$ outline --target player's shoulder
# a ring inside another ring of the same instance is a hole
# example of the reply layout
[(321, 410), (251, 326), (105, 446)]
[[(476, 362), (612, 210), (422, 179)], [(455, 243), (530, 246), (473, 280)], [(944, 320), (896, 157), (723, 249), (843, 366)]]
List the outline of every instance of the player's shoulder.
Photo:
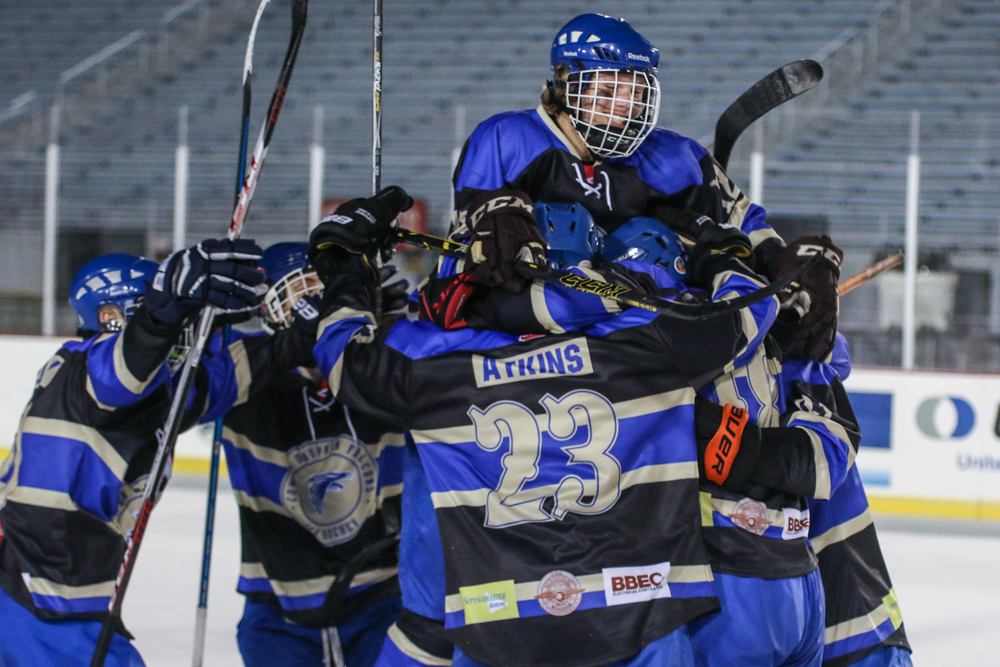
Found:
[(495, 331), (479, 330), (468, 328), (446, 331), (427, 321), (413, 321), (404, 319), (399, 321), (392, 326), (385, 340), (387, 346), (413, 360), (425, 359), (462, 351), (468, 352), (488, 350), (507, 346), (519, 342), (520, 337)]
[(506, 129), (511, 128), (521, 129), (540, 125), (537, 115), (536, 110), (515, 110), (495, 114), (480, 123), (476, 129), (476, 133), (488, 132), (498, 128)]
[(680, 151), (688, 152), (700, 160), (708, 151), (695, 140), (668, 128), (655, 128), (643, 142), (638, 151), (642, 152), (668, 150), (675, 152)]

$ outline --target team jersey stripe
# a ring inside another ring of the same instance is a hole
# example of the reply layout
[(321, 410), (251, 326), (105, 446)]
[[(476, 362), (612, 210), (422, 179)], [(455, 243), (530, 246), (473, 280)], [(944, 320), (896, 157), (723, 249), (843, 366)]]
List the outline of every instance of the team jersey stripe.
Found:
[(13, 502), (56, 510), (74, 511), (78, 508), (68, 493), (43, 489), (33, 488), (19, 485), (7, 494), (6, 499)]
[[(328, 575), (309, 579), (286, 581), (268, 578), (262, 563), (241, 563), (238, 590), (244, 593), (266, 593), (274, 595), (284, 609), (294, 610), (313, 609), (322, 605), (331, 587), (336, 579), (336, 575)], [(398, 567), (375, 569), (359, 573), (353, 578), (348, 595), (353, 594), (374, 584), (380, 583), (397, 575)]]
[[(669, 597), (680, 598), (714, 596), (712, 584), (713, 576), (709, 565), (695, 565), (693, 566), (671, 566), (666, 578), (669, 586)], [(575, 576), (582, 589), (580, 603), (576, 610), (600, 608), (606, 607), (605, 596), (606, 592), (603, 573)], [(513, 585), (520, 617), (548, 615), (536, 599), (541, 581), (517, 582)], [(447, 595), (445, 601), (445, 625), (449, 628), (465, 626), (464, 612), (465, 606), (462, 593)]]
[(245, 435), (233, 431), (230, 427), (224, 426), (223, 431), (223, 439), (234, 447), (244, 451), (258, 461), (275, 465), (287, 467), (287, 453), (268, 447), (261, 446), (256, 444)]
[(246, 508), (255, 512), (272, 512), (293, 519), (295, 518), (284, 506), (265, 497), (259, 496), (253, 496), (241, 490), (234, 488), (234, 492), (239, 506)]
[(867, 614), (827, 628), (825, 632), (824, 658), (832, 658), (847, 654), (880, 643), (902, 625), (902, 620), (894, 590), (890, 589), (889, 594), (885, 596), (881, 605)]
[(856, 534), (861, 532), (873, 523), (872, 517), (869, 510), (866, 508), (862, 514), (840, 524), (815, 537), (809, 539), (812, 545), (815, 553), (818, 554), (830, 545), (843, 541)]
[(113, 580), (82, 586), (74, 586), (58, 583), (39, 577), (24, 576), (23, 579), (35, 605), (39, 608), (57, 612), (68, 613), (102, 612), (107, 610), (108, 603), (114, 590), (115, 581)]
[(22, 422), (22, 437), (32, 435), (48, 436), (66, 441), (77, 442), (84, 444), (99, 457), (113, 474), (120, 479), (124, 477), (128, 464), (109, 442), (94, 428), (58, 419), (53, 419), (31, 416), (27, 416)]
[(427, 665), (431, 667), (449, 667), (453, 664), (451, 659), (437, 657), (425, 651), (412, 642), (398, 627), (395, 622), (388, 630), (388, 637), (391, 643), (397, 649), (407, 658), (421, 665)]
[(234, 366), (234, 374), (237, 386), (237, 397), (232, 406), (240, 405), (248, 401), (250, 388), (252, 381), (252, 373), (246, 348), (243, 340), (237, 340), (229, 345), (228, 350)]
[[(698, 479), (698, 470), (696, 461), (680, 463), (645, 466), (636, 470), (622, 473), (620, 487), (621, 491), (639, 485), (693, 479)], [(435, 509), (441, 509), (459, 507), (484, 507), (487, 503), (487, 496), (494, 489), (488, 488), (482, 488), (473, 490), (457, 491), (432, 492), (431, 496)], [(558, 483), (538, 486), (529, 487), (552, 497), (559, 487)], [(614, 493), (618, 489), (610, 489), (606, 493)]]
[(135, 403), (139, 399), (149, 394), (157, 386), (168, 379), (169, 375), (160, 365), (147, 379), (135, 378), (125, 363), (123, 345), (124, 335), (119, 332), (114, 334), (104, 334), (94, 339), (87, 351), (87, 360), (88, 391), (98, 404), (118, 408)]
[(281, 505), (281, 491), (282, 481), (287, 472), (287, 461), (282, 464), (271, 463), (258, 460), (248, 451), (236, 448), (231, 448), (226, 451), (229, 463), (231, 482), (234, 489), (256, 497), (265, 498), (272, 503)]

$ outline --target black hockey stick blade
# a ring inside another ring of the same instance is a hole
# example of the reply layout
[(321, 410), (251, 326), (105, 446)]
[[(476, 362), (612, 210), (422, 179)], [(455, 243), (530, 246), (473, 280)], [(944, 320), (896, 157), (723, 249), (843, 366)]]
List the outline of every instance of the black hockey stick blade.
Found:
[(736, 141), (749, 126), (769, 111), (813, 88), (822, 80), (824, 72), (819, 63), (807, 59), (792, 62), (776, 70), (763, 78), (748, 89), (721, 115), (716, 124), (713, 152), (715, 158), (725, 170)]
[[(571, 273), (525, 262), (518, 263), (517, 270), (523, 277), (551, 281), (572, 289), (615, 301), (629, 306), (641, 308), (679, 319), (698, 320), (730, 313), (736, 310), (750, 306), (781, 291), (818, 262), (821, 256), (817, 255), (795, 269), (792, 273), (753, 292), (736, 298), (713, 302), (692, 304), (678, 302), (598, 280), (588, 278)], [(455, 257), (463, 258), (468, 247), (463, 244), (402, 228), (394, 228), (398, 241)]]

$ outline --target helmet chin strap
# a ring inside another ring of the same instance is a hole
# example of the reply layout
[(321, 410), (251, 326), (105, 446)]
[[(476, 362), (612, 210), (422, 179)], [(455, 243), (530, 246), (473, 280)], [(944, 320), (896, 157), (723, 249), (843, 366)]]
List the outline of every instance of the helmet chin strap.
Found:
[(578, 157), (586, 162), (593, 163), (597, 161), (591, 152), (581, 135), (572, 122), (568, 114), (565, 110), (561, 110), (557, 115), (555, 120), (558, 126), (572, 146)]

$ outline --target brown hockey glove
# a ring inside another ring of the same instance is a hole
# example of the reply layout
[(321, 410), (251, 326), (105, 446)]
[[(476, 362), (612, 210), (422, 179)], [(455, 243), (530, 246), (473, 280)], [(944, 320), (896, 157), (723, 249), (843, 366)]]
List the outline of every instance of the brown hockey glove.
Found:
[(698, 451), (698, 464), (701, 478), (729, 488), (740, 488), (754, 471), (760, 454), (760, 427), (755, 423), (749, 422), (747, 411), (728, 404), (720, 405), (701, 396), (695, 396), (695, 432)]
[(481, 285), (501, 287), (515, 293), (521, 293), (531, 280), (518, 275), (515, 265), (520, 261), (527, 262), (540, 266), (546, 266), (546, 243), (535, 221), (533, 205), (529, 197), (520, 191), (509, 189), (500, 189), (480, 194), (469, 206), (470, 213), (467, 220), (471, 233), (465, 267), (471, 272), (470, 281)]
[(805, 236), (792, 242), (776, 256), (772, 273), (774, 278), (783, 277), (818, 253), (824, 258), (779, 294), (782, 311), (780, 328), (785, 329), (779, 335), (783, 350), (789, 356), (803, 356), (824, 361), (833, 349), (839, 311), (839, 300), (837, 288), (843, 256), (842, 250), (834, 244), (828, 236)]

